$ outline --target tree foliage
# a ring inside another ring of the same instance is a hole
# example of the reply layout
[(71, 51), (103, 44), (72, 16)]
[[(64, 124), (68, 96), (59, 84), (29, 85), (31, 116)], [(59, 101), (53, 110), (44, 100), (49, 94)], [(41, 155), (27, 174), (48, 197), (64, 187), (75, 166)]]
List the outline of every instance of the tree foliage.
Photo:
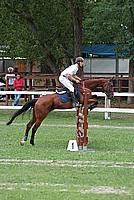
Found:
[(4, 45), (9, 47), (7, 53), (8, 56), (15, 57), (17, 56), (26, 57), (30, 60), (34, 60), (34, 59), (42, 61), (43, 65), (44, 71), (57, 73), (59, 61), (63, 58), (69, 59), (81, 54), (81, 44), (100, 43), (115, 43), (122, 44), (119, 49), (131, 49), (131, 58), (133, 57), (134, 37), (134, 5), (132, 0), (82, 0), (51, 0), (47, 1), (41, 0), (1, 0), (0, 11), (0, 17), (1, 19), (0, 24), (1, 28), (0, 35), (0, 45)]
[(1, 16), (2, 22), (1, 30), (2, 28), (0, 44), (10, 46), (8, 53), (10, 56), (14, 56), (18, 55), (21, 56), (26, 57), (32, 60), (35, 59), (44, 59), (47, 67), (51, 69), (50, 71), (56, 72), (56, 63), (61, 57), (72, 55), (71, 49), (72, 49), (71, 43), (72, 38), (72, 34), (70, 22), (70, 16), (66, 1), (62, 1), (58, 0), (54, 1), (32, 0), (29, 1), (3, 0), (1, 6)]
[(88, 43), (115, 43), (122, 44), (122, 48), (127, 48), (132, 49), (134, 45), (134, 5), (132, 0), (125, 0), (127, 1), (121, 0), (115, 0), (117, 1), (109, 0), (110, 1), (103, 0), (99, 0), (97, 1), (88, 1), (86, 9), (86, 13), (84, 21), (84, 38), (83, 42), (87, 44)]

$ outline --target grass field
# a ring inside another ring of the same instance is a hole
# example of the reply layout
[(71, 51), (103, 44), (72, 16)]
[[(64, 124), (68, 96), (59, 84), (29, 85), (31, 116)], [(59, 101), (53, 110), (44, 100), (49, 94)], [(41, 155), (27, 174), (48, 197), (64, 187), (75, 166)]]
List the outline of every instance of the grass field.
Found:
[(89, 113), (89, 127), (88, 131), (89, 141), (89, 152), (69, 152), (66, 150), (69, 140), (75, 138), (75, 112), (52, 112), (43, 123), (36, 135), (35, 142), (35, 146), (31, 146), (28, 140), (22, 148), (19, 143), (24, 133), (25, 125), (30, 118), (31, 114), (29, 113), (23, 116), (18, 117), (16, 121), (12, 125), (8, 126), (5, 125), (13, 111), (0, 111), (0, 195), (0, 200), (83, 200), (87, 199), (92, 200), (134, 200), (134, 147), (134, 115), (118, 114), (112, 114), (112, 120), (104, 120), (104, 114), (100, 113)]

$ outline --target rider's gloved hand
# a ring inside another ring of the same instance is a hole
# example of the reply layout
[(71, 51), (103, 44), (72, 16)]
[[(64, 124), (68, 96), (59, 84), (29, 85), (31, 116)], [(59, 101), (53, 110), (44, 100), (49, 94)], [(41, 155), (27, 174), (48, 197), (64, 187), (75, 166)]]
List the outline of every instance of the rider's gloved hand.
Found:
[(76, 83), (80, 83), (80, 80), (76, 80)]

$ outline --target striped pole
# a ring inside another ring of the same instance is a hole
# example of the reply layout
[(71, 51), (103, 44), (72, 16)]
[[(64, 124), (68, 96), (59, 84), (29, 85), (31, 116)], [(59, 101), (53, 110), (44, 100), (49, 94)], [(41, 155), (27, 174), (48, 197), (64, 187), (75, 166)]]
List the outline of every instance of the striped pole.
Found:
[(77, 108), (77, 113), (76, 120), (77, 118), (77, 123), (76, 138), (79, 150), (83, 150), (85, 151), (87, 150), (88, 140), (88, 131), (87, 133), (88, 127), (88, 104), (89, 94), (87, 90), (85, 88), (84, 91), (83, 95), (84, 101), (83, 105), (81, 105), (81, 106)]

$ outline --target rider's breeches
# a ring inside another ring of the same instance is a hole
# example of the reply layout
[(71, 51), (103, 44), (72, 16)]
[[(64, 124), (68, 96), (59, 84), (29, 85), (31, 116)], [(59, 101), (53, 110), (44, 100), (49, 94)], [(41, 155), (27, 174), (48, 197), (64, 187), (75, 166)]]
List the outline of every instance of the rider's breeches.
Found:
[(69, 91), (74, 93), (74, 89), (73, 84), (70, 80), (65, 77), (61, 75), (59, 78), (59, 80), (65, 87), (69, 89)]

